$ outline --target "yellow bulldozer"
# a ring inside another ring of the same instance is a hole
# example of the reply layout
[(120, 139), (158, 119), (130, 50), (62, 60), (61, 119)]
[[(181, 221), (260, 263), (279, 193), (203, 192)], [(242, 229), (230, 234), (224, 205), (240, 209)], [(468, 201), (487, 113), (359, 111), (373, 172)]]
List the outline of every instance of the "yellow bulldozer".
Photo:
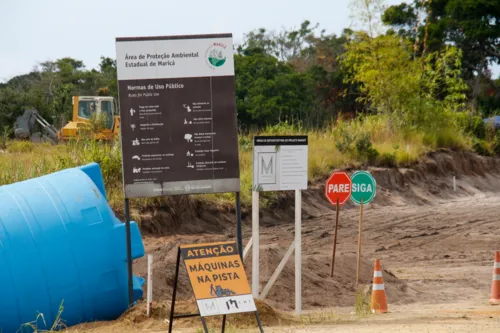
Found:
[(99, 123), (100, 127), (92, 129), (96, 140), (110, 140), (115, 138), (120, 132), (120, 118), (118, 114), (116, 104), (114, 98), (109, 96), (73, 96), (73, 105), (72, 120), (67, 123), (57, 134), (58, 140), (63, 141), (78, 137), (82, 133), (88, 132), (93, 123)]
[[(96, 140), (110, 141), (117, 137), (120, 132), (120, 118), (114, 98), (109, 96), (73, 96), (72, 101), (72, 119), (65, 126), (58, 130), (51, 125), (44, 119), (40, 115), (36, 109), (26, 109), (23, 115), (17, 118), (14, 131), (16, 138), (21, 139), (30, 139), (36, 142), (47, 141), (51, 142), (55, 144), (77, 138), (81, 136), (90, 134)], [(43, 131), (37, 132), (35, 130), (37, 122), (41, 127)]]

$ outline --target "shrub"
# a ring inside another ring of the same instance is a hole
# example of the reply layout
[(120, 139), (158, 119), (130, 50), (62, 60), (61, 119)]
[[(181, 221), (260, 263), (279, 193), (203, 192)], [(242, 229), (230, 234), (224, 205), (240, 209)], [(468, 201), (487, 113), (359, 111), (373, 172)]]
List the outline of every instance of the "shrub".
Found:
[(495, 135), (492, 145), (492, 150), (495, 156), (500, 156), (500, 131), (498, 132), (496, 132)]
[(371, 138), (370, 134), (365, 132), (365, 133), (360, 134), (356, 141), (355, 145), (356, 149), (357, 156), (362, 159), (368, 161), (368, 163), (374, 163), (376, 159), (379, 155), (379, 152), (375, 149), (372, 146)]
[(346, 130), (342, 127), (340, 127), (338, 131), (337, 140), (335, 143), (337, 150), (343, 154), (348, 154), (352, 153), (352, 143), (353, 143), (355, 139), (355, 135), (349, 131)]
[(483, 156), (490, 156), (493, 154), (491, 154), (489, 145), (487, 141), (479, 139), (475, 139), (473, 142), (473, 148), (476, 153)]
[(239, 144), (240, 150), (245, 151), (252, 151), (253, 145), (253, 143), (252, 138), (245, 136), (240, 136), (239, 139)]
[(33, 151), (35, 147), (35, 143), (31, 141), (13, 141), (7, 148), (10, 153), (26, 153), (31, 152)]
[(464, 133), (467, 134), (472, 135), (479, 139), (486, 139), (486, 125), (481, 117), (472, 115), (466, 112), (458, 112), (455, 116), (456, 121), (459, 128), (463, 129)]
[(382, 154), (381, 154), (377, 164), (380, 166), (387, 167), (395, 167), (397, 166), (396, 157), (396, 152), (390, 153), (386, 152)]

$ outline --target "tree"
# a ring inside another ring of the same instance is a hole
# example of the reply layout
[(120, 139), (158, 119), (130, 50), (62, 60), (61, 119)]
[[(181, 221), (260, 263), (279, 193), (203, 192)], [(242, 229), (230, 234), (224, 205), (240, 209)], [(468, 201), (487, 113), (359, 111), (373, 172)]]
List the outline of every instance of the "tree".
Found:
[(346, 73), (341, 65), (339, 61), (345, 52), (345, 45), (349, 42), (349, 37), (353, 32), (346, 28), (340, 36), (322, 34), (319, 36), (310, 37), (311, 46), (308, 51), (308, 66), (307, 71), (314, 83), (314, 87), (318, 101), (319, 106), (311, 116), (316, 119), (316, 124), (321, 124), (333, 118), (337, 117), (342, 113), (352, 115), (359, 111), (363, 110), (363, 104), (356, 101), (356, 98), (359, 93), (359, 87), (355, 84), (344, 80)]
[(351, 11), (351, 15), (350, 16), (353, 21), (353, 28), (359, 27), (358, 31), (364, 31), (372, 38), (377, 36), (383, 33), (384, 28), (381, 20), (381, 16), (384, 11), (386, 7), (383, 0), (351, 0), (349, 7)]
[(65, 125), (68, 120), (72, 118), (72, 96), (71, 92), (73, 88), (72, 84), (61, 84), (56, 88), (55, 92), (55, 96), (53, 101), (51, 110), (52, 112), (52, 118), (57, 119), (59, 120), (55, 122), (61, 127)]
[[(422, 41), (427, 41), (427, 47), (430, 52), (442, 50), (446, 45), (451, 43), (463, 51), (463, 64), (465, 77), (470, 78), (476, 73), (483, 75), (487, 74), (488, 66), (492, 64), (500, 64), (500, 53), (498, 49), (500, 42), (500, 8), (498, 0), (414, 0), (412, 5), (405, 3), (390, 7), (383, 13), (383, 22), (398, 28), (401, 35), (418, 37)], [(426, 20), (427, 24), (423, 26), (419, 24), (420, 16), (427, 16)], [(419, 25), (418, 32), (413, 34), (413, 30)], [(424, 49), (425, 44), (420, 47), (421, 53)]]
[(83, 62), (73, 58), (66, 57), (52, 61), (40, 62), (30, 73), (14, 77), (0, 87), (0, 125), (12, 126), (16, 118), (28, 107), (36, 108), (47, 121), (61, 126), (71, 118), (71, 103), (73, 95), (110, 95), (118, 98), (117, 85), (116, 60), (102, 56), (98, 71), (95, 69), (87, 70)]
[(461, 71), (461, 51), (455, 47), (449, 46), (441, 52), (434, 52), (423, 58), (416, 58), (412, 56), (412, 46), (411, 41), (392, 35), (382, 35), (372, 39), (364, 32), (355, 33), (353, 40), (346, 46), (346, 51), (342, 59), (342, 65), (348, 74), (346, 81), (360, 84), (360, 90), (364, 95), (358, 99), (368, 105), (373, 112), (385, 115), (389, 118), (393, 128), (428, 131), (433, 129), (438, 130), (444, 126), (449, 116), (456, 112), (461, 111), (464, 107), (465, 96), (464, 91), (466, 87), (460, 77)]
[[(472, 106), (477, 112), (481, 96), (485, 96), (480, 87), (486, 82), (491, 88), (495, 88), (488, 67), (493, 64), (500, 64), (500, 52), (498, 51), (500, 43), (500, 7), (497, 0), (414, 0), (412, 4), (405, 4), (389, 7), (384, 14), (383, 22), (399, 28), (399, 33), (404, 36), (412, 35), (411, 30), (415, 27), (419, 27), (413, 35), (419, 53), (425, 55), (426, 51), (432, 52), (443, 50), (447, 45), (451, 44), (462, 50), (463, 54), (462, 69), (462, 77), (468, 81), (470, 88), (469, 95), (472, 99)], [(420, 17), (426, 15), (425, 25), (420, 26)]]
[(116, 99), (118, 99), (118, 90), (117, 75), (117, 71), (116, 60), (108, 57), (101, 57), (101, 61), (99, 65), (100, 73), (100, 78), (101, 78), (99, 91), (103, 91), (103, 90), (107, 91), (107, 95), (112, 96)]
[(268, 31), (263, 27), (245, 34), (243, 43), (237, 47), (238, 54), (249, 55), (256, 53), (263, 53), (274, 56), (281, 61), (290, 62), (303, 56), (304, 51), (311, 47), (311, 40), (314, 35), (314, 31), (318, 28), (318, 24), (311, 26), (311, 21), (305, 20), (301, 24), (299, 29), (284, 30), (279, 33)]
[(312, 86), (306, 75), (295, 72), (291, 65), (281, 62), (276, 58), (263, 52), (257, 53), (255, 49), (251, 53), (239, 54), (235, 55), (236, 78), (238, 119), (241, 127), (246, 128), (253, 126), (273, 125), (281, 121), (287, 120), (293, 122), (306, 120), (308, 112), (314, 102), (314, 96), (310, 88)]

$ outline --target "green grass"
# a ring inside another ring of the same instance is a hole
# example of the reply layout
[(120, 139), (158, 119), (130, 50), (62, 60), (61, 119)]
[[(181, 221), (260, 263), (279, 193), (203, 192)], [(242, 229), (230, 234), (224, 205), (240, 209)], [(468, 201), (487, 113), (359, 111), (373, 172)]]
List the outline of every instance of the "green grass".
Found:
[[(62, 319), (62, 314), (64, 310), (63, 304), (64, 302), (63, 300), (60, 305), (55, 319), (53, 323), (49, 326), (48, 326), (43, 313), (39, 313), (36, 317), (34, 321), (22, 324), (19, 330), (20, 333), (26, 332), (39, 333), (51, 333), (60, 331), (63, 329), (67, 328)], [(43, 328), (39, 328), (39, 324), (43, 324)]]
[[(403, 132), (391, 130), (386, 118), (373, 116), (353, 121), (332, 123), (320, 130), (309, 130), (285, 123), (270, 127), (260, 132), (240, 134), (239, 141), (241, 192), (242, 205), (249, 205), (251, 201), (252, 167), (252, 144), (254, 135), (290, 135), (307, 134), (309, 138), (309, 180), (327, 177), (334, 168), (359, 167), (365, 164), (384, 166), (402, 166), (415, 162), (424, 154), (437, 148), (471, 149), (471, 140), (464, 135), (447, 129), (434, 133)], [(67, 168), (79, 166), (92, 162), (100, 163), (103, 174), (109, 203), (115, 210), (123, 211), (121, 151), (118, 139), (114, 144), (99, 143), (91, 140), (84, 139), (54, 146), (49, 144), (36, 144), (24, 141), (8, 141), (6, 152), (0, 152), (0, 185), (8, 184), (43, 175)], [(199, 199), (212, 202), (218, 206), (233, 206), (235, 194), (229, 193), (213, 195), (194, 195)], [(133, 205), (144, 209), (166, 207), (169, 200), (165, 198), (147, 198), (134, 200)], [(264, 206), (274, 200), (276, 193), (266, 192), (261, 195)]]
[(370, 307), (371, 309), (370, 300), (370, 296), (366, 293), (364, 291), (361, 287), (356, 293), (355, 314), (359, 317), (364, 317), (368, 316), (371, 312)]

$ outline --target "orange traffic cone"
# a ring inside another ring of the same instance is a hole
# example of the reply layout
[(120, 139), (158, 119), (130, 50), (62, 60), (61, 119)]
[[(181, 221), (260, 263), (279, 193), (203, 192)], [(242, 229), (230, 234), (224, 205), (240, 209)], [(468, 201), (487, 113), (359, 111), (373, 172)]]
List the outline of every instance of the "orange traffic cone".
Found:
[(375, 259), (374, 273), (372, 289), (371, 304), (371, 311), (374, 313), (387, 313), (387, 305), (385, 289), (383, 280), (381, 267), (379, 259)]
[(495, 255), (495, 259), (493, 271), (492, 283), (491, 290), (491, 294), (489, 302), (489, 304), (494, 305), (499, 305), (500, 303), (500, 251), (496, 251)]

